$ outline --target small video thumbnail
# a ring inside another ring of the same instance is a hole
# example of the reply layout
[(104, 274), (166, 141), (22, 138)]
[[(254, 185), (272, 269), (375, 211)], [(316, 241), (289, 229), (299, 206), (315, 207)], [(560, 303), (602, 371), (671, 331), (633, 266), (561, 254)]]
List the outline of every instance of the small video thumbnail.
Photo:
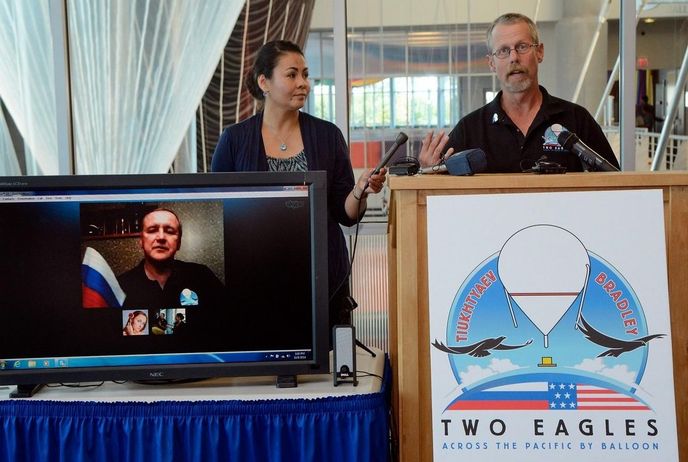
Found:
[(124, 336), (148, 335), (149, 331), (148, 312), (141, 310), (123, 310), (122, 320), (123, 324), (122, 331)]
[(185, 331), (187, 323), (186, 309), (182, 308), (174, 308), (172, 309), (165, 309), (155, 310), (153, 316), (154, 318), (151, 324), (151, 333), (154, 335), (180, 335)]

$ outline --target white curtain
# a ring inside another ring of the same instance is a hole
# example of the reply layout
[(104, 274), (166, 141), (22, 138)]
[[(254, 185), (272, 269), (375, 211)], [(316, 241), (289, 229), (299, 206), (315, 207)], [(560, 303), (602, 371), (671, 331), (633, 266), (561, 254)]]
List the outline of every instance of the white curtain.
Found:
[(168, 171), (193, 120), (195, 111), (210, 80), (245, 0), (69, 0), (68, 4), (76, 174), (111, 173), (163, 173)]
[[(0, 0), (0, 95), (24, 140), (27, 175), (58, 174), (58, 158), (53, 58), (49, 10), (48, 0)], [(4, 158), (11, 154), (0, 146), (3, 166), (7, 163), (16, 163), (16, 154), (14, 161)]]
[(3, 112), (0, 109), (0, 176), (21, 175), (20, 169), (14, 148)]
[(195, 113), (192, 121), (174, 159), (172, 170), (176, 173), (197, 173), (198, 171), (196, 136), (196, 120)]

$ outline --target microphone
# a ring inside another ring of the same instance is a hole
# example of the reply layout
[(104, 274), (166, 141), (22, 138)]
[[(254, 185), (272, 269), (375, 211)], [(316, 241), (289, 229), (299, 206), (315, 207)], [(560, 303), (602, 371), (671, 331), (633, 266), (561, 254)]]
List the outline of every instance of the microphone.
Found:
[(383, 167), (385, 167), (399, 147), (406, 143), (408, 139), (408, 137), (404, 132), (400, 132), (395, 139), (394, 144), (390, 147), (374, 170), (370, 175), (378, 174)]
[(583, 163), (594, 170), (605, 171), (619, 171), (619, 169), (617, 168), (596, 152), (581, 141), (575, 134), (563, 129), (557, 138), (558, 143), (567, 150), (575, 153)]
[(425, 167), (420, 169), (420, 173), (427, 174), (449, 172), (450, 175), (459, 176), (473, 175), (475, 173), (483, 173), (487, 168), (486, 153), (481, 149), (475, 148), (461, 151), (446, 158), (443, 164), (437, 166)]

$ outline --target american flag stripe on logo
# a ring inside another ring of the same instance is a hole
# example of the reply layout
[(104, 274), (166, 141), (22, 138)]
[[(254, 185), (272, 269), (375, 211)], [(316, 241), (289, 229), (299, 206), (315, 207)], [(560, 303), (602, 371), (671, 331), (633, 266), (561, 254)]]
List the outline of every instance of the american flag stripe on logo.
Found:
[(567, 411), (582, 410), (595, 411), (622, 410), (626, 411), (639, 410), (650, 410), (648, 406), (632, 396), (601, 387), (571, 382), (530, 382), (489, 388), (478, 390), (468, 391), (457, 398), (448, 406), (447, 410), (550, 410)]
[(577, 389), (578, 410), (650, 410), (647, 406), (632, 397), (610, 390), (604, 388), (587, 385), (578, 384)]

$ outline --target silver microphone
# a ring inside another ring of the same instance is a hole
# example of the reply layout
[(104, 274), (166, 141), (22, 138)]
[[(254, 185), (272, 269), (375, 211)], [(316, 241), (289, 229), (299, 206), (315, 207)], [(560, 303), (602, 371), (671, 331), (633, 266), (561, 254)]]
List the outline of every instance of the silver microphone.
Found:
[(440, 165), (436, 165), (428, 167), (423, 167), (419, 169), (419, 173), (424, 174), (430, 174), (443, 173), (448, 171), (446, 163), (444, 163)]
[(446, 158), (442, 164), (429, 167), (420, 168), (420, 172), (424, 174), (431, 174), (447, 172), (451, 175), (460, 176), (472, 175), (476, 173), (481, 173), (487, 170), (487, 161), (485, 152), (481, 149), (475, 148), (461, 151)]

